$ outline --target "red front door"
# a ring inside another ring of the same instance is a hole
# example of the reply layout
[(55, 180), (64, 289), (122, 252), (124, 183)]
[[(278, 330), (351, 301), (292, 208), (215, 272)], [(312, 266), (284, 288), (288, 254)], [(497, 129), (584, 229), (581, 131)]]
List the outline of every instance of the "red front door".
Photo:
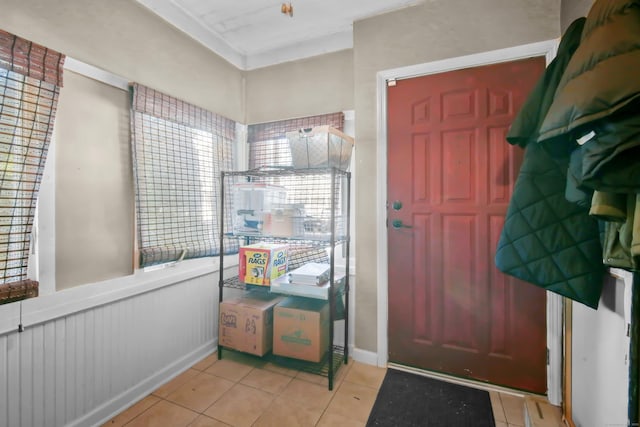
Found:
[(494, 266), (495, 249), (523, 154), (522, 149), (510, 146), (505, 139), (510, 123), (545, 67), (544, 57), (523, 60), (461, 70), (398, 81), (396, 86), (388, 88), (388, 151), (389, 359), (393, 362), (539, 393), (546, 393), (546, 346), (545, 295), (543, 290), (500, 273)]

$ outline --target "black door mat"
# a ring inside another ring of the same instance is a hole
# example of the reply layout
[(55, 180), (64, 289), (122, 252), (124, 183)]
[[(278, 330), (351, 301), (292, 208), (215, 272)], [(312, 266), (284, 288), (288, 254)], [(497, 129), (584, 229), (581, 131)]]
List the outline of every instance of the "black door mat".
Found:
[(489, 392), (389, 368), (387, 372), (367, 422), (367, 427), (380, 426), (465, 427), (495, 427), (493, 412)]

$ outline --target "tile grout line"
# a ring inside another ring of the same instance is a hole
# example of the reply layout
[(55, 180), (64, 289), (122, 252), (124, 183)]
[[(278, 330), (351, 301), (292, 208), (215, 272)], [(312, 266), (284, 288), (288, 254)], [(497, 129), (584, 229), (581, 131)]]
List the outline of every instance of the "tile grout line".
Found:
[[(496, 395), (499, 405), (499, 409), (501, 410), (502, 416), (501, 418), (503, 419), (505, 424), (508, 424), (507, 419), (506, 413), (503, 402), (502, 401), (502, 397), (501, 393), (497, 392), (495, 392), (495, 397)], [(496, 421), (496, 416), (494, 413), (494, 424)], [(493, 411), (493, 406), (492, 409)]]
[[(202, 411), (198, 411), (188, 407), (178, 402), (172, 401), (168, 397), (189, 382), (204, 374), (229, 381), (233, 382), (233, 387), (239, 384), (250, 388), (268, 393), (273, 397), (272, 401), (281, 396), (286, 386), (276, 394), (241, 382), (244, 379), (257, 368), (273, 374), (281, 375), (289, 378), (288, 385), (295, 379), (312, 385), (323, 386), (318, 382), (310, 381), (297, 375), (305, 371), (296, 370), (296, 375), (292, 376), (260, 367), (251, 365), (244, 365), (252, 368), (244, 375), (236, 381), (211, 373), (207, 372), (218, 361), (215, 361), (203, 369), (197, 369), (193, 367), (188, 368), (198, 372), (182, 384), (177, 386), (166, 393), (166, 397), (154, 394), (154, 392), (165, 384), (162, 385), (134, 404), (131, 407), (139, 403), (146, 398), (152, 396), (158, 400), (135, 416), (123, 424), (123, 427), (128, 425), (162, 401), (172, 404), (194, 413), (198, 416), (190, 423), (186, 426), (193, 424), (201, 415), (215, 420), (224, 423), (223, 421), (205, 414), (206, 411), (223, 397), (228, 390), (217, 399), (209, 405)], [(346, 370), (343, 378), (338, 381), (337, 388), (332, 390), (333, 394), (323, 409), (318, 419), (314, 425), (318, 424), (326, 412), (339, 390), (345, 382), (364, 386), (378, 391), (380, 387), (376, 388), (346, 380), (348, 373), (353, 366), (354, 361), (348, 366), (340, 367)], [(263, 413), (252, 424), (256, 423), (264, 413)], [(115, 416), (122, 414), (125, 410)], [(244, 364), (242, 361), (237, 363)]]
[[(155, 406), (163, 400), (165, 400), (158, 396), (153, 396), (159, 399), (143, 411), (138, 414), (129, 420), (122, 424), (122, 427), (125, 427), (134, 421), (134, 420), (142, 415)], [(143, 398), (130, 407), (127, 409), (129, 409), (139, 403), (142, 402)], [(126, 411), (126, 410), (117, 414), (116, 417)], [(152, 395), (150, 394), (145, 397), (145, 398), (150, 396)]]
[(339, 390), (342, 386), (344, 382), (344, 378), (335, 390), (332, 390), (333, 394), (326, 405), (323, 409), (321, 414), (317, 421), (314, 424), (314, 426), (317, 426), (320, 422), (327, 411), (329, 407), (333, 401), (334, 397), (335, 399)]
[[(503, 400), (503, 394), (499, 393), (500, 400), (502, 409), (505, 416), (506, 424), (507, 422), (508, 427), (524, 427), (525, 425), (524, 419), (522, 424), (516, 424), (510, 421), (508, 416), (507, 415), (507, 411), (505, 406), (506, 406)], [(522, 405), (524, 405), (524, 398), (522, 398)], [(523, 413), (521, 417), (524, 417)], [(509, 394), (504, 394), (505, 396)]]
[[(196, 378), (200, 375), (204, 374), (229, 381), (233, 382), (235, 385), (239, 384), (242, 379), (246, 377), (246, 375), (241, 378), (240, 380), (236, 381), (229, 380), (228, 378), (221, 377), (214, 374), (208, 373), (204, 370), (193, 369), (199, 372), (199, 374), (188, 380), (183, 384), (177, 387), (173, 390), (168, 393), (166, 397), (163, 397), (153, 394), (153, 391), (150, 395), (157, 397), (159, 401), (155, 403), (148, 408), (140, 414), (134, 418), (134, 419), (141, 415), (153, 406), (163, 400), (168, 403), (175, 405), (195, 413), (198, 415), (196, 419), (200, 416), (203, 416), (214, 419), (219, 422), (225, 423), (224, 422), (213, 417), (210, 417), (204, 413), (212, 406), (221, 398), (224, 396), (224, 393), (217, 399), (209, 405), (201, 412), (188, 407), (178, 402), (173, 401), (168, 399), (169, 396), (190, 381), (194, 380)], [(192, 422), (185, 426), (186, 427), (194, 423)], [(133, 419), (126, 423), (129, 424)], [(253, 366), (252, 368), (249, 372), (253, 371)], [(126, 424), (122, 426), (126, 427)]]
[[(273, 401), (282, 395), (287, 386), (296, 379), (311, 385), (328, 387), (316, 381), (311, 381), (303, 377), (297, 376), (305, 371), (295, 371), (295, 375), (290, 375), (274, 370), (268, 369), (263, 366), (244, 365), (252, 368), (249, 371), (237, 380), (232, 380), (206, 371), (216, 364), (215, 361), (203, 369), (189, 368), (197, 372), (194, 377), (189, 379), (182, 384), (167, 392), (165, 397), (154, 394), (155, 390), (133, 405), (130, 408), (144, 400), (145, 398), (153, 396), (157, 401), (152, 404), (144, 410), (123, 424), (123, 426), (131, 425), (137, 419), (162, 401), (172, 404), (197, 414), (196, 418), (187, 425), (192, 425), (196, 420), (202, 416), (210, 418), (222, 423), (223, 421), (205, 414), (206, 411), (223, 397), (228, 391), (225, 392), (202, 411), (195, 410), (177, 402), (171, 401), (168, 397), (186, 384), (203, 374), (233, 382), (231, 388), (239, 384), (256, 390), (263, 391), (271, 395)], [(280, 375), (288, 378), (287, 384), (277, 392), (271, 392), (249, 384), (243, 384), (242, 381), (250, 375), (256, 369), (260, 369), (271, 374)], [(358, 382), (348, 380), (349, 373), (353, 367), (355, 362), (351, 362), (348, 366), (340, 366), (343, 371), (342, 378), (335, 382), (336, 387), (327, 403), (323, 408), (317, 420), (313, 425), (317, 426), (326, 414), (338, 393), (345, 383), (361, 386), (379, 392), (381, 384), (376, 387)], [(498, 402), (503, 416), (504, 422), (508, 427), (522, 427), (522, 425), (509, 422), (506, 411), (502, 393), (496, 392)], [(264, 410), (252, 424), (254, 426), (267, 410)], [(115, 416), (121, 415), (123, 411)], [(494, 413), (494, 423), (496, 418)], [(243, 364), (243, 362), (237, 362)]]

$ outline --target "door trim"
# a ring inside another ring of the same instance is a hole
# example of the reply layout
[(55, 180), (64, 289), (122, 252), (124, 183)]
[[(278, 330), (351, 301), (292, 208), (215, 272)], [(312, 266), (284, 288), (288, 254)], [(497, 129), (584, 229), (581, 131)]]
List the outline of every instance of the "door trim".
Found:
[[(545, 56), (547, 65), (551, 62), (556, 55), (559, 39), (524, 45), (397, 68), (380, 71), (376, 74), (377, 102), (377, 176), (376, 189), (377, 197), (376, 228), (377, 246), (376, 250), (377, 266), (377, 366), (385, 367), (388, 362), (388, 245), (386, 221), (387, 217), (386, 201), (387, 191), (387, 81), (398, 80), (451, 71), (459, 69), (517, 60), (538, 56)], [(547, 344), (549, 351), (549, 361), (547, 371), (547, 396), (550, 403), (556, 405), (561, 404), (562, 362), (562, 299), (557, 295), (547, 291)]]

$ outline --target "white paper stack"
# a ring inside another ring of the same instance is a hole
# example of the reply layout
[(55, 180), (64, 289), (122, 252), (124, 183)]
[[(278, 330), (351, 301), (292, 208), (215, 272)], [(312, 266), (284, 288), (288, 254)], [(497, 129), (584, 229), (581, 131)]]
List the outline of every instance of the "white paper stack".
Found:
[(295, 284), (310, 285), (321, 285), (328, 282), (330, 273), (330, 265), (325, 263), (320, 263), (310, 262), (292, 271), (288, 275), (291, 283)]
[[(270, 292), (274, 293), (298, 296), (320, 299), (327, 300), (329, 296), (330, 281), (327, 281), (321, 285), (308, 285), (290, 282), (287, 274), (271, 282)], [(345, 274), (339, 274), (334, 277), (334, 290), (343, 290), (345, 283)]]

